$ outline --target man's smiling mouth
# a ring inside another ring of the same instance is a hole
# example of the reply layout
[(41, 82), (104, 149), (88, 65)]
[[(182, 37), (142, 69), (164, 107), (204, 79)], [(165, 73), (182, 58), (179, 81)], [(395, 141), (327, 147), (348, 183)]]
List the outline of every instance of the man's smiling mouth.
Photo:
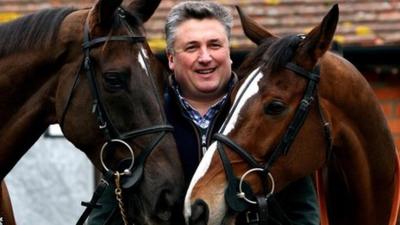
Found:
[(195, 70), (196, 73), (203, 74), (208, 74), (213, 72), (217, 69), (215, 68), (210, 68), (212, 69), (207, 69)]

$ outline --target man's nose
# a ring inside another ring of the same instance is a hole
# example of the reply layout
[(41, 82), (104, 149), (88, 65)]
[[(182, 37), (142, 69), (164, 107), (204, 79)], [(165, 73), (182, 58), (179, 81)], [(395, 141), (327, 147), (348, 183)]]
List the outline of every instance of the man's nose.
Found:
[(207, 63), (211, 61), (212, 60), (212, 56), (209, 50), (210, 49), (205, 48), (203, 49), (201, 49), (198, 59), (199, 62), (202, 63)]

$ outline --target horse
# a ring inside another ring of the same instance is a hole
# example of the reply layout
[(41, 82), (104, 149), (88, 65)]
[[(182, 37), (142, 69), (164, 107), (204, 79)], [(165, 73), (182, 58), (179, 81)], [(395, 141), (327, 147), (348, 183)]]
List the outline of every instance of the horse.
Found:
[(14, 216), (12, 209), (12, 205), (11, 200), (9, 196), (7, 187), (5, 182), (2, 180), (0, 184), (0, 224), (4, 224), (5, 221), (7, 221), (7, 224), (14, 225), (16, 224)]
[[(116, 196), (119, 208), (116, 212), (120, 214), (125, 223), (136, 224), (171, 224), (176, 211), (175, 206), (182, 197), (183, 183), (183, 175), (175, 142), (171, 133), (172, 127), (167, 124), (163, 108), (162, 94), (166, 77), (166, 70), (152, 52), (146, 40), (143, 24), (150, 18), (160, 3), (160, 0), (139, 0), (122, 2), (122, 0), (97, 0), (92, 7), (79, 9), (63, 7), (43, 10), (0, 26), (0, 109), (0, 181), (4, 178), (24, 154), (37, 140), (50, 124), (59, 124), (66, 139), (83, 152), (98, 170), (104, 174), (104, 179), (100, 182), (102, 191), (109, 184), (119, 192)], [(7, 192), (2, 183), (1, 208), (3, 224), (11, 224), (12, 213)], [(83, 204), (89, 207), (84, 211), (85, 217), (89, 214), (101, 192), (96, 190), (91, 202)]]
[[(266, 224), (270, 219), (264, 206), (271, 203), (272, 197), (292, 182), (318, 172), (315, 176), (321, 214), (321, 224), (342, 225), (395, 225), (399, 208), (399, 164), (398, 155), (390, 131), (379, 103), (372, 89), (362, 75), (349, 61), (329, 50), (335, 33), (339, 15), (339, 5), (334, 5), (319, 24), (306, 34), (289, 35), (284, 37), (275, 36), (237, 7), (245, 35), (258, 46), (246, 57), (237, 72), (242, 78), (231, 94), (231, 110), (220, 130), (214, 137), (215, 141), (209, 147), (192, 179), (185, 198), (184, 212), (186, 221), (192, 224), (241, 224), (239, 219), (247, 219), (254, 224)], [(289, 220), (281, 220), (279, 224), (298, 224)]]

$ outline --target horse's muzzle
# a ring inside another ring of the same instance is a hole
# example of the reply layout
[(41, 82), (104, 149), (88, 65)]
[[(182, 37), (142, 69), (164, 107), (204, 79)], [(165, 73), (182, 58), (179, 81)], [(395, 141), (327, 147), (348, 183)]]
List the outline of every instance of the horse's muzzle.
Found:
[(189, 225), (206, 225), (209, 219), (209, 210), (207, 204), (202, 200), (198, 199), (192, 204), (191, 209), (191, 215), (189, 218)]

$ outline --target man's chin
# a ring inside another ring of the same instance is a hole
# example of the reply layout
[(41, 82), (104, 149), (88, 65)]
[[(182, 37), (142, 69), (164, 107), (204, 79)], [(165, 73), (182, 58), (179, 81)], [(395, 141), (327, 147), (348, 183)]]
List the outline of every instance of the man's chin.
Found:
[(216, 89), (212, 89), (214, 90), (202, 90), (198, 97), (202, 99), (210, 101), (210, 100), (214, 100), (217, 101), (224, 96), (224, 93), (222, 93)]

